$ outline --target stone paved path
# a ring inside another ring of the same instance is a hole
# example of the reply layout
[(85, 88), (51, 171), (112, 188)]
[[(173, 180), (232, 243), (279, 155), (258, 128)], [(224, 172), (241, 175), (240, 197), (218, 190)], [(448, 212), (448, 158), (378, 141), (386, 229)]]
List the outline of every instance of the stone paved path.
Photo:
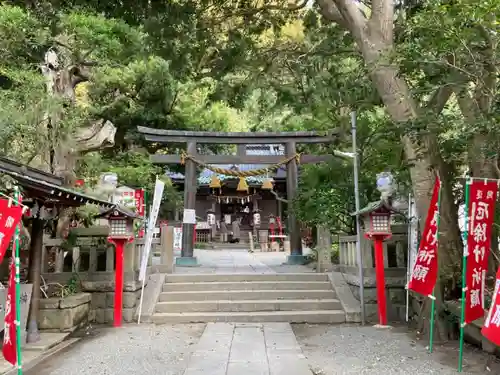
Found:
[(296, 339), (289, 323), (275, 323), (255, 324), (209, 323), (194, 351), (184, 375), (307, 375), (311, 374), (308, 364)]
[[(209, 250), (195, 249), (195, 255), (200, 265), (199, 267), (176, 267), (174, 272), (183, 274), (192, 273), (190, 274), (209, 273), (225, 274), (232, 273), (291, 273), (314, 272), (313, 268), (297, 265), (285, 265), (287, 254), (283, 252), (260, 252), (250, 253), (246, 250)], [(160, 264), (160, 257), (153, 257), (153, 264)], [(180, 256), (180, 252), (176, 252), (174, 256)]]
[(120, 328), (98, 328), (94, 336), (84, 338), (73, 346), (53, 357), (26, 372), (25, 375), (130, 375), (134, 374), (147, 375), (183, 375), (193, 349), (204, 331), (205, 325), (201, 324), (169, 325), (159, 326), (143, 324), (131, 324)]

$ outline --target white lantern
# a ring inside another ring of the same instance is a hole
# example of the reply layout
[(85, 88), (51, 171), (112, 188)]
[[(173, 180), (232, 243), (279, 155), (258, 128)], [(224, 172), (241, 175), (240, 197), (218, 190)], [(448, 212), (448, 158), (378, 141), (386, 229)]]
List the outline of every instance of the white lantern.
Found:
[(275, 224), (275, 218), (271, 216), (269, 219), (269, 224)]
[(254, 225), (260, 225), (261, 220), (260, 213), (257, 212), (253, 214), (253, 219)]
[(215, 225), (216, 219), (215, 214), (211, 213), (208, 213), (207, 217), (207, 221), (208, 225)]

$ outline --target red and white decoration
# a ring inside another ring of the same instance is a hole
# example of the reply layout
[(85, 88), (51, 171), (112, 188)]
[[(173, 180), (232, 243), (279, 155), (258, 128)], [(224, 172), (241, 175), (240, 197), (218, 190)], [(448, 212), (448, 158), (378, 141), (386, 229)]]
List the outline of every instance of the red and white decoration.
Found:
[(14, 259), (11, 259), (10, 274), (5, 306), (4, 327), (4, 337), (2, 351), (5, 360), (15, 366), (17, 362), (16, 341), (16, 301), (16, 285), (15, 278), (16, 272)]
[(488, 266), (488, 259), (490, 251), (490, 243), (492, 226), (494, 219), (494, 213), (496, 200), (497, 196), (498, 186), (496, 181), (472, 180), (469, 190), (468, 225), (468, 233), (466, 251), (465, 256), (467, 257), (466, 276), (466, 292), (465, 323), (468, 324), (479, 318), (483, 318), (485, 313), (484, 304), (485, 279)]
[(438, 242), (437, 237), (438, 233), (439, 211), (439, 196), (441, 185), (439, 178), (437, 178), (435, 183), (433, 192), (422, 237), (410, 281), (407, 288), (426, 296), (431, 296), (437, 280), (438, 270)]
[[(135, 205), (138, 216), (142, 217), (143, 219), (145, 216), (145, 193), (143, 189), (136, 189), (134, 193), (135, 201)], [(143, 238), (145, 233), (144, 225), (139, 231), (138, 236), (139, 238)]]
[(21, 219), (23, 212), (23, 208), (20, 206), (14, 206), (9, 200), (5, 199), (0, 199), (0, 264), (5, 256), (5, 254), (15, 230)]
[(489, 312), (486, 320), (483, 326), (482, 330), (482, 334), (490, 341), (496, 345), (500, 345), (500, 268), (499, 268), (496, 275), (496, 282), (491, 304)]

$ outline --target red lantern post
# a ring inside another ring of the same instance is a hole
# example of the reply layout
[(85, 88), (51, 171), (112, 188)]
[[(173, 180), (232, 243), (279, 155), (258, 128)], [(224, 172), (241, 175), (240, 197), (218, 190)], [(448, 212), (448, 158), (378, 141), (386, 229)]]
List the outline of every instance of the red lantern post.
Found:
[(115, 255), (116, 259), (115, 278), (114, 312), (114, 327), (120, 327), (122, 323), (123, 297), (123, 288), (124, 282), (123, 278), (124, 274), (124, 248), (126, 243), (134, 241), (134, 234), (133, 221), (137, 216), (133, 213), (125, 209), (118, 206), (116, 206), (98, 216), (100, 217), (105, 217), (109, 220), (110, 232), (108, 238), (109, 242), (115, 245)]
[(393, 210), (389, 204), (384, 200), (373, 203), (359, 212), (360, 217), (363, 221), (365, 230), (365, 237), (374, 241), (374, 245), (377, 295), (379, 321), (380, 325), (387, 325), (387, 304), (385, 292), (384, 258), (383, 249), (383, 241), (391, 237), (391, 215)]

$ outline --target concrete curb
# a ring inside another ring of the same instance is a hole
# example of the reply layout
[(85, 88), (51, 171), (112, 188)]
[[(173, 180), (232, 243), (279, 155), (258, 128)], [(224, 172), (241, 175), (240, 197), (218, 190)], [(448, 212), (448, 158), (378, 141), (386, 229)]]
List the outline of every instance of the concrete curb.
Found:
[[(144, 289), (144, 293), (143, 300), (141, 316), (141, 322), (146, 323), (151, 323), (151, 319), (154, 313), (156, 304), (158, 302), (160, 293), (162, 292), (162, 288), (165, 281), (166, 274), (157, 273), (155, 274), (151, 274), (147, 280), (147, 284)], [(139, 310), (140, 306), (137, 306), (136, 311), (134, 315), (134, 319), (137, 323), (138, 319)]]
[(330, 282), (332, 286), (335, 291), (345, 313), (347, 323), (361, 323), (361, 308), (360, 303), (354, 296), (349, 286), (340, 272), (331, 272), (327, 274)]
[[(39, 356), (32, 360), (27, 363), (23, 364), (22, 369), (23, 369), (23, 373), (28, 371), (55, 355), (60, 353), (71, 346), (80, 341), (80, 338), (73, 338), (64, 341), (54, 346), (48, 350), (44, 352)], [(14, 368), (4, 373), (4, 375), (16, 375), (18, 369)]]

